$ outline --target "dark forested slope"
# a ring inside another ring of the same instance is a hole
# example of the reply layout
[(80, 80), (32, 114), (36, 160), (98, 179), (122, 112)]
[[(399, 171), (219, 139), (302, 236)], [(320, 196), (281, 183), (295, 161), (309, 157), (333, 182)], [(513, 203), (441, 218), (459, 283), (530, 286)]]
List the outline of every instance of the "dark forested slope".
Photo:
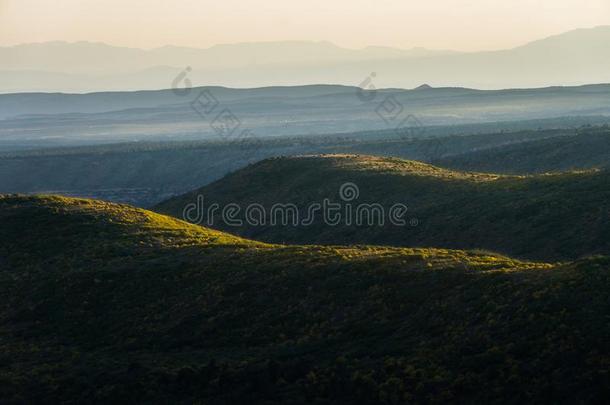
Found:
[(98, 402), (165, 403), (326, 403), (477, 402), (601, 402), (608, 394), (608, 290), (610, 286), (608, 258), (598, 257), (567, 264), (526, 263), (491, 254), (448, 250), (367, 247), (278, 246), (249, 241), (135, 208), (96, 201), (49, 197), (0, 196), (0, 395), (3, 403)]
[[(461, 249), (482, 248), (520, 257), (549, 260), (572, 259), (589, 254), (610, 252), (610, 177), (607, 171), (572, 172), (549, 175), (515, 176), (454, 171), (417, 162), (391, 158), (356, 155), (321, 155), (270, 159), (247, 167), (203, 188), (169, 200), (157, 206), (155, 210), (182, 218), (186, 206), (197, 202), (199, 196), (204, 197), (203, 223), (248, 237), (273, 242), (340, 244), (363, 243), (398, 246), (430, 246)], [(299, 211), (297, 217), (304, 218), (313, 203), (323, 203), (324, 198), (343, 207), (350, 204), (354, 213), (363, 204), (379, 204), (386, 214), (395, 203), (407, 205), (406, 225), (395, 225), (386, 219), (381, 227), (379, 221), (355, 223), (343, 221), (329, 225), (319, 213), (313, 222), (305, 226), (281, 226), (270, 221), (274, 204), (294, 204)], [(260, 224), (247, 221), (244, 213), (250, 204), (261, 204), (265, 209), (267, 220)], [(237, 217), (244, 221), (241, 226), (234, 226), (222, 217), (222, 208), (235, 203), (242, 209)], [(346, 203), (340, 194), (341, 186), (352, 182), (358, 190), (357, 198)], [(207, 218), (208, 208), (218, 203), (221, 209), (214, 211), (212, 218)]]

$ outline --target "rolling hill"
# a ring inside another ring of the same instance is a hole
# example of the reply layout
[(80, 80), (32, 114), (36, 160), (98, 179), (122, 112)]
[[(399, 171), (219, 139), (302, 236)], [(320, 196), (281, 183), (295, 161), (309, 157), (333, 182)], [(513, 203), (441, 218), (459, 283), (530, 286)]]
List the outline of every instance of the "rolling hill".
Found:
[(181, 403), (374, 403), (487, 402), (601, 402), (608, 394), (608, 297), (610, 260), (600, 256), (562, 264), (530, 263), (484, 252), (362, 246), (280, 246), (251, 241), (132, 207), (98, 201), (47, 196), (14, 196), (0, 196), (0, 395), (3, 403), (80, 403), (84, 402)]
[[(249, 166), (198, 190), (168, 200), (155, 207), (156, 211), (183, 218), (185, 208), (203, 198), (203, 204), (195, 221), (252, 238), (272, 242), (340, 244), (359, 243), (400, 246), (430, 246), (461, 249), (482, 248), (524, 258), (550, 260), (574, 259), (583, 255), (610, 252), (610, 177), (607, 171), (584, 171), (546, 175), (514, 176), (454, 171), (416, 162), (393, 158), (358, 155), (319, 155), (269, 159)], [(295, 227), (293, 219), (305, 219), (313, 203), (323, 203), (325, 199), (341, 206), (341, 214), (351, 205), (351, 224), (344, 220), (330, 225), (319, 212), (309, 224), (299, 220)], [(398, 203), (406, 205), (409, 209), (403, 218), (408, 224), (393, 224), (388, 220), (390, 207)], [(272, 223), (271, 219), (279, 216), (271, 211), (275, 204), (294, 205), (290, 221)], [(264, 221), (247, 221), (247, 209), (252, 203), (261, 205), (266, 216)], [(346, 202), (340, 194), (343, 185), (352, 183), (357, 189), (357, 198)], [(239, 211), (235, 216), (242, 224), (226, 220), (222, 213), (230, 204), (237, 204)], [(366, 208), (373, 204), (381, 205), (382, 215)], [(359, 206), (363, 207), (359, 225), (353, 219)], [(208, 211), (214, 204), (218, 204), (219, 210)], [(380, 216), (386, 217), (383, 224), (376, 220)]]
[(590, 128), (581, 130), (576, 134), (565, 136), (551, 137), (492, 147), (479, 150), (469, 151), (439, 158), (435, 163), (460, 170), (472, 170), (511, 174), (556, 172), (600, 168), (607, 168), (610, 163), (610, 129), (605, 126), (598, 128)]
[[(65, 148), (56, 148), (0, 153), (0, 193), (58, 194), (120, 202), (148, 208), (173, 196), (182, 194), (210, 183), (249, 164), (269, 157), (310, 154), (348, 153), (398, 157), (437, 163), (451, 160), (452, 155), (475, 167), (479, 162), (468, 158), (469, 153), (493, 148), (500, 155), (503, 147), (539, 139), (556, 138), (580, 134), (580, 142), (596, 146), (588, 148), (591, 158), (578, 154), (564, 156), (561, 165), (590, 169), (604, 153), (596, 137), (569, 127), (572, 123), (577, 126), (589, 118), (572, 118), (563, 119), (427, 128), (422, 139), (401, 138), (393, 131), (368, 131), (320, 136), (277, 137), (240, 141), (144, 142)], [(536, 163), (546, 164), (544, 159), (527, 155), (528, 167), (537, 168)], [(526, 166), (516, 161), (517, 165), (506, 165), (503, 170), (516, 169)], [(544, 127), (550, 129), (518, 130), (514, 129)], [(595, 134), (598, 129), (590, 129)]]

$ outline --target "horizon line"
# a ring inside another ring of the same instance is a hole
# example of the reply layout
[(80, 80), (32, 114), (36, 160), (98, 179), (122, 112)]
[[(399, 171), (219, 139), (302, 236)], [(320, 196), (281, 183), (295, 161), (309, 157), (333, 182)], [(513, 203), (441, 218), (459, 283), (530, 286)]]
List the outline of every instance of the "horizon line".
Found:
[(24, 42), (7, 45), (0, 45), (0, 48), (15, 48), (25, 46), (29, 46), (59, 44), (73, 45), (82, 44), (101, 45), (109, 47), (137, 50), (149, 52), (166, 48), (178, 48), (203, 51), (212, 49), (216, 47), (227, 46), (293, 43), (310, 44), (329, 44), (337, 48), (354, 51), (363, 51), (372, 48), (384, 48), (402, 51), (425, 50), (429, 51), (450, 52), (465, 54), (473, 53), (502, 51), (515, 49), (529, 44), (579, 31), (589, 31), (604, 28), (610, 29), (610, 24), (585, 27), (581, 27), (559, 32), (548, 36), (535, 38), (516, 46), (511, 47), (488, 49), (472, 50), (466, 51), (454, 49), (440, 48), (432, 48), (416, 45), (406, 48), (387, 45), (372, 44), (359, 47), (351, 47), (340, 45), (333, 41), (329, 40), (318, 40), (296, 39), (279, 40), (247, 41), (217, 43), (212, 45), (203, 47), (171, 44), (167, 44), (154, 47), (136, 47), (86, 39), (73, 41), (63, 40), (59, 39), (40, 42)]

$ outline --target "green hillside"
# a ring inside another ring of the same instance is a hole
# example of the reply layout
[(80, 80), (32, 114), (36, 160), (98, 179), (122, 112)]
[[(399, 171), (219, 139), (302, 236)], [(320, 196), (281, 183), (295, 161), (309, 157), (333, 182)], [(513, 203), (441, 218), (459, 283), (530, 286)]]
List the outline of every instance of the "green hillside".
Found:
[(460, 153), (442, 158), (437, 161), (441, 165), (462, 170), (472, 170), (514, 174), (556, 172), (582, 169), (607, 168), (610, 163), (610, 128), (604, 127), (583, 128), (574, 135), (550, 137), (546, 139), (538, 139), (488, 148), (481, 150)]
[(353, 208), (360, 204), (379, 204), (386, 209), (398, 202), (408, 206), (405, 226), (393, 225), (387, 221), (381, 227), (377, 221), (372, 225), (341, 222), (333, 226), (325, 224), (321, 215), (316, 216), (314, 223), (306, 226), (283, 226), (266, 222), (260, 226), (243, 220), (243, 226), (230, 226), (221, 216), (221, 209), (214, 212), (213, 218), (207, 218), (207, 210), (203, 210), (203, 223), (247, 237), (270, 242), (340, 244), (360, 243), (399, 246), (428, 246), (463, 249), (482, 248), (518, 257), (541, 260), (568, 260), (591, 254), (607, 254), (610, 250), (610, 177), (607, 171), (572, 172), (551, 175), (515, 176), (454, 171), (412, 161), (360, 155), (323, 155), (269, 159), (247, 167), (201, 189), (169, 200), (157, 206), (155, 210), (182, 218), (184, 209), (188, 204), (196, 202), (198, 194), (204, 197), (205, 208), (217, 202), (221, 208), (233, 203), (245, 210), (249, 204), (260, 203), (268, 214), (275, 203), (296, 204), (301, 218), (312, 203), (327, 199), (345, 206), (339, 195), (341, 185), (354, 182), (359, 189), (358, 198), (350, 202)]
[[(250, 163), (277, 156), (342, 153), (397, 157), (471, 170), (480, 170), (490, 161), (483, 153), (478, 161), (478, 153), (486, 149), (493, 149), (494, 156), (503, 166), (490, 171), (509, 171), (521, 174), (564, 168), (595, 168), (607, 156), (608, 146), (600, 145), (590, 133), (595, 133), (600, 129), (581, 127), (587, 123), (603, 124), (610, 121), (610, 117), (564, 117), (555, 119), (501, 122), (453, 126), (434, 126), (404, 134), (393, 129), (314, 136), (275, 136), (244, 140), (210, 140), (159, 142), (136, 142), (85, 147), (51, 148), (2, 153), (0, 141), (0, 193), (54, 194), (119, 202), (148, 208), (173, 196), (182, 194), (217, 180), (231, 172), (243, 168)], [(582, 153), (571, 153), (571, 147), (562, 152), (560, 161), (543, 159), (545, 155), (538, 147), (534, 153), (512, 161), (504, 157), (502, 150), (513, 150), (513, 144), (522, 144), (525, 151), (531, 141), (551, 138), (549, 152), (565, 137), (570, 137), (578, 133), (581, 144), (593, 143)]]
[(607, 337), (610, 333), (608, 292), (610, 260), (600, 257), (560, 264), (522, 262), (489, 253), (430, 249), (272, 245), (246, 240), (135, 208), (97, 201), (47, 196), (35, 197), (5, 196), (0, 198), (0, 392), (1, 403), (269, 403), (354, 403), (359, 404), (415, 402), (599, 402), (608, 395), (609, 358)]

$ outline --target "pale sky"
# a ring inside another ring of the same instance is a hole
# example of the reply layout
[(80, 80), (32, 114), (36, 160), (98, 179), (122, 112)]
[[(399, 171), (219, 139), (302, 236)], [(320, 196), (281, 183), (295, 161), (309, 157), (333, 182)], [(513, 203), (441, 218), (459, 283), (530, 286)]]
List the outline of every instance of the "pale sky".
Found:
[(291, 40), (329, 41), (350, 48), (378, 45), (406, 48), (417, 46), (468, 51), (509, 48), (576, 28), (588, 28), (600, 25), (610, 25), (610, 0), (258, 0), (131, 0), (0, 0), (0, 46), (33, 42), (86, 40), (130, 47), (149, 48), (167, 45), (206, 47), (220, 43)]

